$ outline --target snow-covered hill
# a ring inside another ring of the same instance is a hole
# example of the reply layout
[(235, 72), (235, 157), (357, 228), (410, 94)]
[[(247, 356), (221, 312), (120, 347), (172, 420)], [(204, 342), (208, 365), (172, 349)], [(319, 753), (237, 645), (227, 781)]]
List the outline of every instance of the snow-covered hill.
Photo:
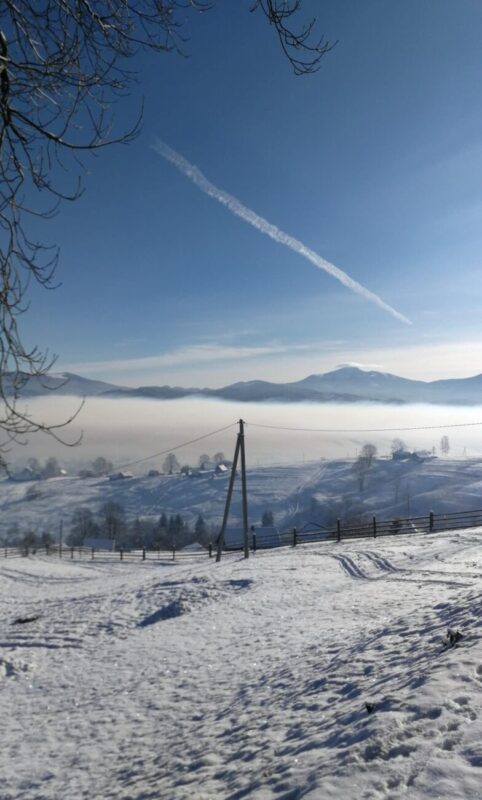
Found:
[[(481, 643), (482, 529), (452, 533), (404, 536), (376, 541), (309, 546), (259, 553), (247, 561), (226, 555), (219, 566), (207, 559), (173, 564), (72, 562), (43, 558), (0, 560), (1, 631), (0, 700), (3, 745), (0, 751), (0, 794), (2, 800), (117, 799), (212, 800), (216, 799), (283, 800), (480, 800), (482, 757), (482, 647)], [(448, 644), (447, 629), (462, 636), (453, 648)]]
[[(368, 472), (361, 493), (353, 461), (320, 461), (301, 464), (264, 467), (248, 467), (248, 492), (250, 524), (258, 524), (265, 510), (272, 510), (278, 527), (285, 528), (310, 522), (333, 526), (337, 517), (346, 518), (375, 514), (381, 519), (457, 511), (482, 509), (482, 461), (437, 459), (421, 462), (396, 462), (389, 459), (376, 459)], [(181, 514), (191, 525), (201, 513), (208, 523), (219, 524), (223, 513), (229, 476), (192, 478), (175, 476), (139, 476), (118, 481), (110, 481), (106, 478), (83, 479), (68, 477), (52, 479), (35, 483), (39, 497), (25, 498), (32, 483), (19, 483), (9, 480), (0, 480), (0, 536), (14, 523), (40, 532), (48, 530), (54, 534), (63, 518), (65, 533), (70, 519), (76, 508), (85, 507), (96, 513), (104, 502), (113, 501), (123, 506), (128, 519), (143, 517), (155, 520), (162, 514)], [(237, 479), (231, 518), (235, 525), (241, 521), (240, 483)]]

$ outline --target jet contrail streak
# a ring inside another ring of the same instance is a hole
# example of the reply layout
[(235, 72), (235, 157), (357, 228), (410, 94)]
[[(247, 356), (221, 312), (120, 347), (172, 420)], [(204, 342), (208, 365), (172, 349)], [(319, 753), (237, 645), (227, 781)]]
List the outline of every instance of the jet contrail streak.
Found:
[(377, 295), (359, 283), (342, 270), (316, 253), (301, 242), (272, 224), (252, 210), (243, 205), (238, 199), (211, 183), (196, 166), (187, 161), (183, 156), (158, 139), (152, 147), (156, 152), (172, 164), (183, 174), (193, 182), (199, 189), (225, 206), (234, 214), (277, 242), (286, 246), (305, 258), (320, 269), (325, 271), (353, 291), (388, 312), (397, 319), (407, 324), (412, 325), (410, 320), (384, 301)]

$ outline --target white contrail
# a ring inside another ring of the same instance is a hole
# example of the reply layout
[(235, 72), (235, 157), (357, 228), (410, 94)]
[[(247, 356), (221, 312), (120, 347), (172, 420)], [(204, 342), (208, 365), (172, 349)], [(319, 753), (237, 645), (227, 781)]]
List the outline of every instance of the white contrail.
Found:
[(387, 311), (397, 319), (407, 324), (412, 325), (410, 320), (384, 301), (377, 295), (353, 279), (345, 272), (323, 258), (298, 240), (281, 230), (253, 211), (242, 204), (238, 199), (211, 183), (196, 166), (187, 161), (184, 157), (157, 138), (153, 148), (156, 152), (170, 162), (202, 191), (224, 205), (234, 214), (279, 243), (288, 247), (308, 260), (320, 269), (324, 270), (353, 291)]

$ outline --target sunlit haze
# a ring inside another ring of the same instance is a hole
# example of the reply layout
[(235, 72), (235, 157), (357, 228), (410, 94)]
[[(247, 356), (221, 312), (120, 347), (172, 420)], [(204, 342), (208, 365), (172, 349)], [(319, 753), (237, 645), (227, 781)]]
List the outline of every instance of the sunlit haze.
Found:
[[(83, 430), (83, 439), (80, 447), (67, 449), (46, 436), (32, 437), (28, 448), (14, 447), (11, 452), (12, 460), (20, 465), (31, 455), (44, 459), (54, 454), (64, 464), (84, 465), (100, 455), (109, 458), (118, 467), (128, 466), (130, 471), (141, 475), (152, 468), (162, 468), (163, 455), (134, 465), (129, 462), (163, 451), (232, 423), (231, 429), (175, 451), (180, 464), (197, 465), (200, 454), (223, 451), (227, 458), (232, 458), (237, 430), (236, 422), (241, 418), (247, 421), (246, 438), (248, 465), (297, 462), (323, 458), (355, 458), (364, 444), (369, 441), (378, 447), (380, 455), (389, 455), (391, 442), (396, 437), (402, 438), (410, 448), (438, 449), (442, 435), (448, 435), (451, 443), (450, 456), (457, 458), (480, 456), (482, 452), (482, 426), (451, 428), (443, 426), (482, 422), (482, 407), (453, 407), (420, 405), (348, 404), (344, 405), (297, 403), (286, 404), (264, 403), (237, 403), (187, 398), (174, 401), (88, 399), (75, 422), (64, 433), (64, 439), (72, 441)], [(68, 416), (77, 407), (73, 398), (37, 399), (30, 404), (30, 410), (46, 421), (57, 421)], [(259, 427), (257, 425), (303, 428), (346, 429), (351, 431), (338, 433), (290, 431)], [(428, 430), (355, 433), (351, 429), (407, 428), (426, 425), (442, 427)]]

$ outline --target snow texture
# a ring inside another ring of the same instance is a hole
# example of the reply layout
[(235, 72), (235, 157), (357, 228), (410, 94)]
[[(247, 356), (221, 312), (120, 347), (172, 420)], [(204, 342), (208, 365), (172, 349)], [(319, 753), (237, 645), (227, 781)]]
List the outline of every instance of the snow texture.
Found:
[[(261, 552), (247, 560), (227, 554), (220, 564), (188, 557), (183, 563), (62, 561), (51, 556), (0, 560), (0, 592), (4, 610), (0, 633), (0, 703), (2, 722), (0, 797), (4, 800), (120, 798), (188, 800), (192, 798), (348, 800), (480, 800), (482, 780), (482, 549), (482, 529), (335, 544), (331, 543)], [(460, 634), (451, 641), (447, 630)]]

